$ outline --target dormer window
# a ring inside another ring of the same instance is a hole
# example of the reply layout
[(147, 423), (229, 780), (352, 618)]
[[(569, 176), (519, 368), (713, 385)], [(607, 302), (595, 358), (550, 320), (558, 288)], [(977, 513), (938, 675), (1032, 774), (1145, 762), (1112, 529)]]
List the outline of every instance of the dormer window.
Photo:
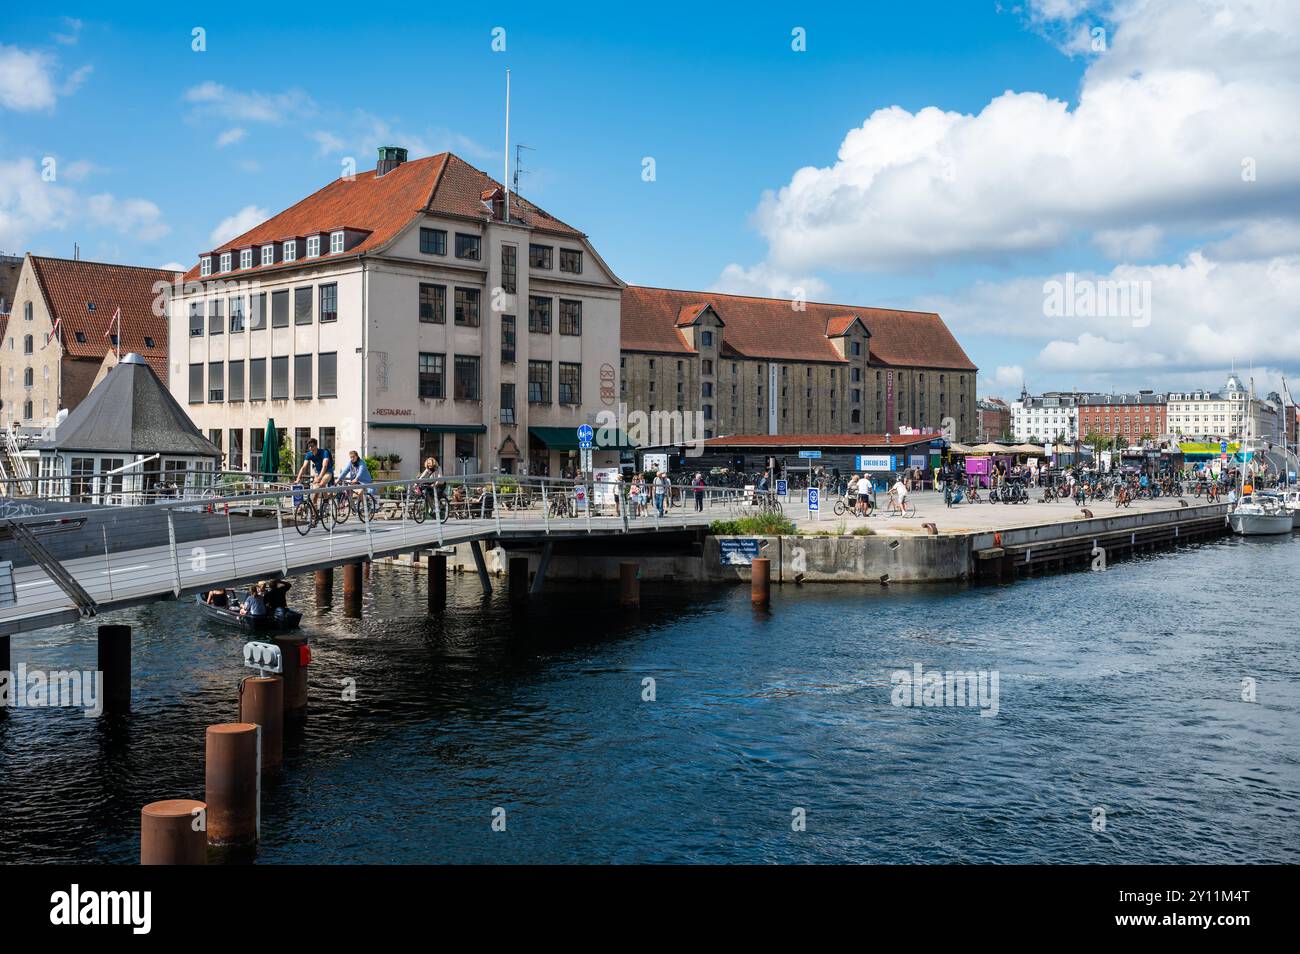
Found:
[(212, 261), (211, 256), (202, 256), (200, 263), (200, 272), (201, 276), (207, 276), (211, 274), (212, 270)]
[(261, 249), (261, 265), (271, 265), (275, 263), (275, 249), (274, 245), (264, 245)]
[(244, 249), (240, 251), (240, 268), (243, 269), (251, 268), (253, 264), (253, 253), (251, 248), (249, 249)]
[(336, 254), (344, 251), (344, 232), (341, 230), (330, 233), (330, 254)]
[(311, 258), (320, 256), (321, 240), (319, 235), (315, 236), (311, 236), (306, 239), (306, 257)]
[(220, 257), (220, 271), (227, 272), (231, 270), (232, 264), (232, 254), (229, 252), (223, 252)]
[(288, 240), (283, 243), (282, 259), (286, 262), (290, 262), (296, 260), (297, 254), (296, 250), (297, 246), (296, 240)]

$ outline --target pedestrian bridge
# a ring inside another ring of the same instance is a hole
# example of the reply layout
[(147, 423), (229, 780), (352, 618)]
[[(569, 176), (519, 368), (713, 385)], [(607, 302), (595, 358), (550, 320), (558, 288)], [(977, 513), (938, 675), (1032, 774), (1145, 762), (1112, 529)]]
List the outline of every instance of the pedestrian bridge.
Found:
[(417, 550), (480, 541), (529, 541), (602, 535), (637, 534), (704, 526), (741, 508), (735, 492), (710, 489), (703, 513), (696, 511), (689, 487), (674, 487), (662, 517), (652, 504), (634, 515), (613, 489), (540, 478), (510, 478), (516, 492), (494, 491), (499, 475), (448, 478), (448, 484), (463, 483), (472, 502), (455, 506), (446, 520), (440, 500), (436, 512), (421, 512), (411, 481), (372, 484), (381, 506), (370, 520), (351, 509), (344, 521), (314, 522), (305, 501), (312, 498), (328, 512), (339, 509), (338, 491), (314, 492), (274, 489), (251, 494), (123, 507), (70, 508), (66, 503), (51, 513), (32, 513), (39, 501), (26, 506), (27, 515), (0, 519), (0, 636), (89, 618), (107, 610), (178, 598), (223, 586), (288, 575)]

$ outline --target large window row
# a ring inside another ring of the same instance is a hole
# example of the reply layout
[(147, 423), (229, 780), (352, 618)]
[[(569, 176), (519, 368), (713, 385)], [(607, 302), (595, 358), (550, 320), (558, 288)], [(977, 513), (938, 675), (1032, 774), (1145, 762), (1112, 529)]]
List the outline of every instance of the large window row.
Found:
[[(554, 246), (532, 243), (529, 247), (529, 264), (532, 269), (552, 270), (554, 259)], [(559, 252), (559, 271), (574, 274), (581, 274), (583, 270), (583, 254), (582, 250), (560, 247)]]
[[(210, 335), (221, 335), (227, 327), (232, 334), (266, 329), (268, 292), (258, 292), (246, 295), (191, 301), (188, 310), (190, 337), (202, 337), (206, 333)], [(270, 292), (270, 318), (272, 328), (289, 327), (291, 311), (295, 325), (311, 325), (316, 319), (323, 323), (335, 322), (338, 318), (338, 293), (337, 283), (303, 286), (292, 289), (292, 308), (289, 288)]]
[[(552, 404), (552, 362), (544, 360), (529, 360), (528, 365), (528, 403), (533, 404)], [(577, 405), (582, 404), (581, 387), (581, 363), (558, 362), (558, 403)]]
[(337, 352), (273, 357), (269, 359), (270, 378), (268, 391), (268, 358), (207, 362), (189, 364), (189, 403), (225, 403), (267, 400), (286, 400), (290, 398), (291, 360), (292, 364), (292, 397), (298, 400), (337, 397)]

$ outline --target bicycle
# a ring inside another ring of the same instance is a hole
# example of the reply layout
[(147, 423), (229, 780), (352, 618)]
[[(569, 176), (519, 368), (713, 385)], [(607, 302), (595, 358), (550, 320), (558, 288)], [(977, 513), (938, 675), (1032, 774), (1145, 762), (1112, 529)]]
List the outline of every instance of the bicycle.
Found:
[(905, 497), (901, 504), (891, 492), (885, 513), (886, 516), (899, 516), (908, 518), (917, 516), (917, 512), (915, 504), (910, 501)]
[(331, 495), (332, 514), (335, 525), (343, 525), (354, 512), (363, 523), (373, 520), (380, 506), (373, 493), (359, 491), (356, 485), (339, 485), (342, 489)]
[(324, 494), (304, 493), (296, 496), (296, 500), (293, 513), (295, 527), (299, 534), (305, 536), (315, 527), (319, 524), (327, 533), (331, 531), (332, 508), (327, 501), (322, 505), (320, 499)]

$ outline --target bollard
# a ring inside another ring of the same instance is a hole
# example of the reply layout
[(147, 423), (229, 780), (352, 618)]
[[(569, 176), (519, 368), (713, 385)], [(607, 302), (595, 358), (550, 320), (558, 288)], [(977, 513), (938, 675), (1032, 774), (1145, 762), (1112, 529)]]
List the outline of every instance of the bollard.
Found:
[(305, 718), (308, 700), (307, 667), (310, 660), (310, 651), (306, 636), (298, 634), (283, 634), (274, 637), (274, 642), (280, 647), (282, 655), (283, 703), (284, 718)]
[(318, 607), (326, 607), (332, 604), (333, 580), (333, 568), (328, 568), (315, 570), (315, 600)]
[(509, 596), (512, 601), (521, 601), (527, 599), (529, 582), (528, 571), (528, 557), (510, 557), (508, 563)]
[(344, 609), (345, 615), (355, 617), (360, 615), (362, 589), (362, 566), (360, 562), (344, 564), (343, 583)]
[(261, 750), (261, 766), (263, 772), (280, 767), (282, 761), (284, 706), (284, 679), (279, 676), (248, 676), (240, 684), (238, 715), (239, 721), (259, 725), (262, 729)]
[(629, 608), (639, 606), (639, 565), (634, 562), (621, 562), (620, 567), (620, 605)]
[(441, 553), (430, 553), (428, 564), (427, 598), (429, 612), (442, 611), (446, 607), (447, 584), (447, 560), (445, 555)]
[(191, 799), (167, 799), (146, 804), (141, 810), (140, 865), (205, 865), (207, 850), (206, 820), (199, 820), (206, 812), (206, 803)]
[(129, 712), (131, 700), (131, 627), (127, 625), (106, 625), (98, 626), (98, 667), (103, 676), (103, 706), (105, 711)]
[(751, 569), (751, 600), (754, 605), (765, 607), (770, 604), (770, 559), (759, 557), (753, 559)]
[(205, 778), (205, 800), (207, 804), (207, 840), (210, 845), (245, 845), (257, 842), (260, 822), (259, 727), (250, 723), (227, 723), (207, 727), (206, 735)]

